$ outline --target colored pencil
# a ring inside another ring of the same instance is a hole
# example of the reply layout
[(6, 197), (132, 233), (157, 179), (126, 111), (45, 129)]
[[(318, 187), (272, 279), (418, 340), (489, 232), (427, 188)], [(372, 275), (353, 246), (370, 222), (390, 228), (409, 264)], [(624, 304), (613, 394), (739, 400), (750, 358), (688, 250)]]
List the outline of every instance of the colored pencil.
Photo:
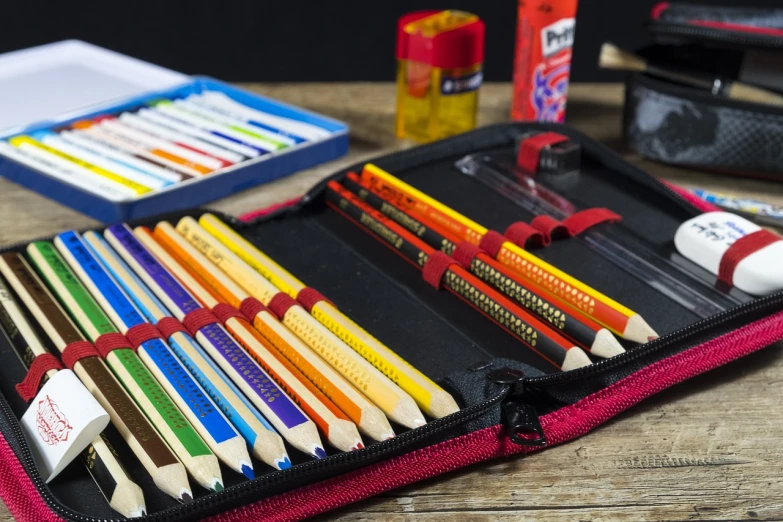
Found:
[[(589, 365), (591, 361), (584, 352), (547, 325), (475, 277), (455, 263), (446, 268), (441, 279), (443, 287), (475, 308), (528, 347), (559, 368), (565, 371)], [(435, 250), (379, 212), (373, 209), (336, 182), (328, 182), (326, 194), (327, 203), (335, 210), (422, 270)]]
[[(194, 340), (190, 335), (182, 332), (175, 332), (168, 340), (170, 346), (182, 363), (198, 381), (247, 442), (258, 459), (278, 469), (285, 469), (291, 465), (282, 440), (272, 427), (248, 401)], [(148, 321), (156, 323), (165, 317), (172, 317), (162, 304), (101, 237), (94, 232), (86, 232), (83, 238), (93, 254), (132, 300)], [(108, 230), (104, 233), (108, 239), (116, 245), (113, 235)]]
[[(237, 432), (220, 409), (172, 353), (167, 344), (161, 339), (152, 339), (140, 344), (136, 352), (214, 455), (232, 469), (251, 479), (255, 477), (245, 441)], [(57, 235), (54, 244), (115, 325), (121, 334), (126, 334), (131, 327), (148, 323), (113, 279), (101, 266), (77, 233), (68, 232)]]
[[(280, 321), (323, 358), (379, 408), (391, 420), (409, 428), (414, 428), (425, 424), (424, 417), (413, 399), (405, 392), (308, 313), (303, 307), (296, 304), (288, 309)], [(280, 292), (275, 286), (261, 276), (201, 227), (194, 219), (187, 217), (180, 220), (176, 230), (252, 296), (265, 305), (269, 304), (273, 297)]]
[[(537, 286), (541, 287), (574, 306), (603, 326), (625, 339), (642, 343), (658, 336), (641, 316), (631, 310), (510, 242), (505, 241), (496, 257), (498, 261)], [(462, 240), (478, 244), (488, 230), (372, 164), (366, 164), (361, 175), (362, 184), (393, 203), (406, 212), (416, 216), (429, 226), (439, 231), (447, 230)]]
[[(209, 489), (222, 490), (222, 480), (216, 457), (196, 432), (137, 354), (132, 349), (118, 349), (110, 352), (106, 358), (107, 364), (157, 429), (191, 475), (199, 484)], [(28, 245), (27, 252), (36, 268), (86, 336), (93, 342), (103, 334), (117, 333), (118, 330), (58, 253), (51, 243), (38, 242)]]
[[(101, 434), (94, 439), (81, 454), (82, 460), (102, 494), (111, 508), (128, 518), (143, 516), (146, 512), (143, 491), (130, 477), (120, 461), (119, 456)], [(27, 369), (34, 359), (38, 356), (50, 353), (45, 347), (8, 289), (0, 277), (0, 328), (5, 334), (9, 343), (14, 350), (23, 366)], [(53, 369), (46, 372), (45, 379), (53, 377), (59, 370)]]
[[(296, 368), (307, 378), (309, 383), (324, 394), (354, 422), (362, 433), (376, 440), (383, 440), (395, 436), (392, 428), (382, 411), (368, 400), (327, 363), (289, 330), (268, 310), (261, 310), (251, 319), (256, 329), (277, 351), (282, 357)], [(161, 222), (155, 228), (154, 237), (179, 263), (192, 277), (211, 292), (216, 299), (238, 308), (249, 295), (224, 274), (200, 252), (177, 233), (169, 223)]]
[[(298, 404), (313, 421), (330, 444), (341, 451), (351, 451), (357, 449), (362, 449), (364, 445), (355, 424), (287, 360), (243, 317), (231, 317), (225, 321), (225, 327), (242, 346), (292, 399)], [(208, 309), (212, 309), (221, 302), (196, 278), (189, 275), (186, 270), (159, 245), (155, 243), (147, 229), (138, 232), (148, 240), (145, 245), (171, 273), (175, 274), (195, 299)], [(163, 266), (157, 265), (152, 269), (164, 271)]]
[[(211, 324), (200, 329), (195, 337), (258, 408), (285, 439), (296, 448), (317, 458), (322, 458), (326, 456), (315, 424), (296, 403), (287, 396), (264, 369), (231, 337), (221, 324)], [(133, 255), (126, 258), (148, 285), (179, 319), (183, 320), (186, 314), (202, 307), (169, 270), (163, 267), (150, 252), (161, 253), (155, 250), (156, 245), (148, 233), (140, 229), (134, 237), (122, 234), (124, 241), (123, 246)], [(111, 231), (119, 234), (123, 231), (115, 228)]]
[[(570, 306), (548, 292), (535, 289), (532, 284), (523, 282), (508, 269), (482, 251), (473, 258), (468, 269), (471, 273), (538, 317), (582, 347), (587, 348), (594, 355), (607, 358), (625, 351), (611, 332), (585, 315), (569, 312)], [(430, 246), (439, 249), (448, 255), (452, 255), (458, 245), (447, 236), (440, 234), (376, 194), (362, 186), (357, 175), (350, 172), (341, 184), (373, 208), (379, 211), (415, 235)]]
[[(452, 396), (350, 319), (328, 301), (320, 301), (312, 307), (311, 314), (320, 322), (411, 396), (425, 413), (434, 418), (439, 418), (460, 410)], [(199, 220), (199, 224), (257, 272), (271, 282), (281, 291), (296, 299), (300, 292), (307, 286), (212, 214), (203, 214)]]
[[(112, 422), (159, 489), (181, 502), (187, 502), (193, 499), (185, 468), (137, 405), (99, 357), (88, 357), (77, 362), (73, 369), (78, 377), (109, 414)], [(7, 253), (0, 255), (0, 270), (57, 350), (61, 352), (70, 344), (86, 340), (78, 329), (32, 269), (20, 254)], [(50, 253), (57, 254), (52, 248)]]

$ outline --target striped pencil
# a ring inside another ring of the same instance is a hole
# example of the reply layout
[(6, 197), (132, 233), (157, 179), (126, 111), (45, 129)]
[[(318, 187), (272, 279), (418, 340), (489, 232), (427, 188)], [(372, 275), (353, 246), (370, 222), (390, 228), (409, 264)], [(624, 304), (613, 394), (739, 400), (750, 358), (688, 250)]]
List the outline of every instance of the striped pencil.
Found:
[[(329, 365), (292, 333), (267, 309), (260, 309), (252, 319), (257, 331), (289, 362), (295, 367), (319, 390), (347, 415), (359, 428), (362, 433), (376, 440), (384, 440), (395, 435), (382, 411), (368, 400)], [(176, 232), (170, 224), (163, 222), (158, 224), (154, 232), (154, 237), (179, 263), (196, 280), (211, 291), (215, 298), (232, 306), (239, 307), (249, 295), (224, 274), (202, 254)]]
[[(354, 423), (338, 408), (315, 387), (259, 333), (244, 318), (232, 317), (225, 321), (226, 328), (247, 351), (301, 407), (315, 423), (331, 445), (342, 451), (362, 449), (364, 445)], [(192, 296), (208, 309), (214, 308), (221, 303), (198, 279), (192, 276), (159, 245), (155, 243), (148, 230), (140, 229), (137, 234), (144, 239), (144, 244), (172, 274), (176, 275)], [(164, 268), (159, 264), (152, 265), (141, 250), (131, 246), (137, 255), (135, 258), (147, 271), (164, 272)]]
[[(137, 353), (130, 349), (118, 349), (110, 352), (106, 357), (107, 364), (157, 429), (191, 475), (201, 485), (208, 489), (221, 490), (223, 486), (217, 459), (180, 411), (142, 361)], [(101, 335), (118, 333), (117, 329), (65, 262), (51, 243), (37, 242), (27, 246), (28, 254), (36, 268), (91, 342), (95, 342)]]
[[(159, 489), (181, 502), (187, 502), (193, 499), (185, 468), (157, 431), (99, 357), (88, 357), (77, 362), (73, 368), (75, 373), (109, 414), (112, 422)], [(20, 254), (7, 253), (0, 256), (0, 270), (57, 350), (61, 352), (70, 344), (85, 340), (77, 327)]]
[[(130, 477), (121, 463), (117, 454), (102, 434), (95, 438), (81, 454), (84, 463), (99, 489), (111, 508), (128, 518), (143, 516), (146, 512), (143, 491)], [(0, 329), (6, 334), (8, 342), (13, 348), (23, 366), (27, 369), (36, 357), (50, 353), (45, 347), (4, 283), (0, 278)], [(46, 373), (45, 379), (53, 377), (59, 371), (53, 368)]]
[[(195, 337), (202, 346), (278, 431), (282, 437), (298, 449), (317, 458), (322, 458), (326, 456), (315, 425), (298, 406), (285, 395), (269, 376), (231, 337), (220, 324), (209, 324), (199, 329)], [(184, 320), (186, 314), (201, 307), (179, 283), (169, 273), (162, 269), (153, 273), (154, 278), (147, 269), (157, 265), (152, 256), (147, 253), (143, 265), (137, 262), (135, 257), (129, 256), (123, 257), (148, 286), (179, 320)], [(135, 243), (128, 241), (126, 245), (116, 242), (121, 255)], [(111, 228), (112, 236), (121, 236), (126, 239), (120, 228)], [(141, 251), (134, 250), (134, 255), (144, 251), (143, 247)]]
[[(211, 451), (230, 468), (250, 478), (254, 478), (253, 466), (244, 440), (237, 432), (219, 408), (209, 397), (203, 389), (176, 358), (162, 339), (151, 339), (140, 344), (138, 348), (139, 356)], [(134, 326), (148, 324), (119, 286), (101, 266), (75, 231), (58, 234), (54, 244), (123, 335)]]
[[(544, 323), (516, 305), (457, 265), (451, 264), (446, 266), (439, 282), (448, 290), (484, 314), (525, 345), (562, 370), (574, 369), (592, 364), (586, 354)], [(388, 218), (373, 209), (336, 182), (332, 181), (327, 184), (326, 196), (328, 204), (336, 211), (356, 224), (419, 268), (423, 270), (430, 258), (436, 251)]]
[[(658, 336), (640, 315), (506, 240), (501, 247), (496, 259), (525, 279), (559, 297), (624, 339), (644, 343)], [(406, 212), (415, 215), (429, 226), (439, 231), (448, 231), (461, 240), (478, 244), (489, 230), (414, 188), (374, 165), (367, 164), (361, 174), (362, 184), (393, 203)]]
[[(414, 398), (421, 409), (431, 417), (438, 418), (460, 410), (452, 396), (341, 312), (328, 301), (322, 300), (313, 305), (309, 313), (363, 357)], [(298, 297), (300, 293), (307, 286), (212, 214), (203, 214), (199, 220), (199, 224), (245, 262), (282, 291), (294, 298)]]
[[(541, 319), (547, 322), (568, 338), (587, 349), (594, 355), (607, 358), (625, 351), (610, 331), (581, 313), (571, 313), (568, 306), (556, 297), (545, 291), (535, 289), (532, 284), (524, 282), (513, 275), (511, 271), (483, 252), (479, 252), (470, 262), (467, 268), (471, 273), (508, 297)], [(457, 247), (451, 236), (437, 232), (361, 185), (356, 174), (350, 172), (341, 184), (373, 208), (379, 211), (415, 235), (430, 246), (439, 249), (452, 257)]]
[[(168, 340), (170, 346), (182, 363), (198, 381), (248, 443), (256, 457), (260, 460), (278, 469), (285, 469), (291, 466), (283, 441), (271, 426), (249, 402), (193, 339), (189, 334), (177, 330)], [(166, 317), (172, 317), (164, 306), (134, 274), (131, 270), (96, 232), (86, 232), (83, 237), (84, 241), (103, 266), (121, 286), (149, 322), (156, 323)], [(106, 236), (112, 242), (113, 236), (107, 231)]]
[[(281, 319), (285, 325), (382, 410), (389, 419), (409, 428), (414, 428), (425, 424), (424, 417), (413, 399), (389, 379), (314, 318), (302, 307), (293, 302)], [(201, 227), (194, 219), (186, 217), (177, 224), (177, 231), (244, 289), (263, 304), (268, 305), (278, 294), (288, 297), (256, 272)]]

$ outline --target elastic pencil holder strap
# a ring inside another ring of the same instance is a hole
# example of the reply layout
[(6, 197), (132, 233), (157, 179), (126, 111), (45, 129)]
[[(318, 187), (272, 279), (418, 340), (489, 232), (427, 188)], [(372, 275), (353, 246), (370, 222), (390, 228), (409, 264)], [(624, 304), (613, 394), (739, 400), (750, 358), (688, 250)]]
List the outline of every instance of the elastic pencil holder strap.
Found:
[(124, 335), (115, 332), (100, 335), (95, 341), (94, 344), (97, 351), (102, 358), (106, 358), (111, 351), (119, 349), (130, 349), (135, 351), (136, 349), (127, 339)]
[(269, 311), (267, 307), (257, 299), (253, 297), (248, 297), (242, 301), (240, 306), (240, 310), (243, 314), (246, 317), (252, 322), (258, 314), (264, 311)]
[(427, 261), (422, 268), (422, 276), (425, 281), (437, 290), (441, 289), (441, 281), (443, 276), (449, 268), (449, 267), (458, 263), (451, 257), (440, 251), (437, 251), (430, 255)]
[(571, 236), (576, 236), (597, 225), (605, 223), (614, 223), (622, 221), (622, 216), (606, 208), (591, 208), (577, 212), (562, 220), (562, 224), (566, 227)]
[(529, 224), (525, 222), (520, 221), (511, 224), (505, 231), (504, 236), (510, 241), (522, 249), (526, 249), (529, 242), (536, 246), (545, 246), (548, 244), (542, 232)]
[(718, 279), (723, 282), (732, 285), (734, 273), (738, 265), (742, 260), (761, 249), (783, 239), (776, 234), (764, 229), (760, 229), (737, 240), (724, 252), (719, 264), (718, 275)]
[(457, 244), (451, 256), (462, 268), (469, 270), (472, 262), (478, 254), (484, 252), (481, 248), (466, 241), (463, 241)]
[(230, 318), (235, 318), (247, 321), (247, 317), (243, 314), (236, 308), (228, 304), (224, 303), (219, 303), (212, 308), (212, 311), (219, 321), (224, 325)]
[(520, 141), (517, 159), (517, 165), (528, 172), (533, 173), (537, 173), (539, 166), (541, 153), (546, 146), (551, 146), (569, 140), (566, 136), (561, 135), (554, 132), (544, 132)]
[(313, 288), (309, 287), (305, 287), (298, 292), (297, 297), (297, 301), (309, 312), (311, 312), (312, 308), (318, 303), (323, 301), (331, 305), (336, 308), (334, 304), (319, 292)]
[(570, 237), (570, 233), (567, 227), (561, 222), (547, 215), (537, 215), (531, 222), (531, 226), (541, 233), (543, 240), (542, 245), (546, 246), (550, 245), (553, 238), (558, 237)]
[(63, 367), (57, 357), (51, 354), (47, 353), (36, 356), (33, 360), (23, 381), (15, 386), (16, 390), (22, 399), (27, 403), (34, 398), (46, 373), (51, 370), (61, 370)]
[(279, 292), (271, 299), (267, 306), (268, 310), (274, 314), (278, 319), (282, 320), (285, 315), (290, 308), (298, 305), (297, 301), (292, 298), (288, 295), (282, 292)]
[(204, 308), (198, 308), (186, 314), (182, 322), (185, 327), (192, 336), (195, 337), (198, 331), (207, 326), (218, 323), (220, 322), (213, 312)]
[(496, 258), (503, 244), (508, 241), (508, 238), (497, 232), (490, 229), (481, 239), (478, 245), (481, 249), (488, 253), (491, 257)]
[(163, 335), (157, 327), (148, 323), (142, 323), (144, 324), (139, 324), (132, 327), (126, 332), (125, 336), (132, 346), (136, 349), (144, 343), (153, 339), (164, 339)]
[(164, 317), (157, 322), (157, 327), (165, 339), (169, 339), (176, 333), (190, 334), (186, 327), (179, 321), (172, 317)]
[(85, 340), (70, 342), (61, 352), (62, 361), (65, 367), (72, 370), (76, 363), (81, 360), (91, 357), (101, 357), (101, 355), (93, 344)]

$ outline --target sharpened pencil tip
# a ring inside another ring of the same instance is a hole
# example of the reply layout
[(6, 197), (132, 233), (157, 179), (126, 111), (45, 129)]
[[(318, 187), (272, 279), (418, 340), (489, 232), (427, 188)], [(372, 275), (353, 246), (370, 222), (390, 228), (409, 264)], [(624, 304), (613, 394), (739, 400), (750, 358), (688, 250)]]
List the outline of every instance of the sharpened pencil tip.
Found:
[(133, 511), (128, 514), (128, 518), (137, 518), (142, 517), (146, 515), (146, 511), (144, 507), (143, 506), (139, 506), (138, 510)]
[(194, 500), (191, 492), (189, 491), (183, 490), (183, 492), (182, 490), (178, 499), (183, 504), (191, 502)]
[(426, 425), (426, 421), (422, 418), (416, 418), (418, 419), (414, 419), (413, 422), (416, 427), (420, 427), (424, 425)]
[(275, 465), (276, 463), (278, 469), (281, 470), (287, 469), (291, 467), (292, 465), (290, 460), (288, 456), (284, 456), (283, 458), (275, 460)]
[(396, 436), (393, 432), (388, 434), (387, 434), (383, 436), (382, 440), (388, 440), (395, 437)]
[(319, 447), (315, 446), (313, 449), (312, 454), (315, 458), (319, 459), (323, 459), (327, 457), (326, 451), (321, 447)]
[(254, 479), (255, 477), (254, 471), (251, 465), (246, 464), (242, 464), (241, 468), (242, 474), (248, 478), (249, 479)]
[(360, 442), (357, 441), (355, 445), (351, 448), (352, 452), (354, 450), (359, 450), (364, 449), (365, 446)]
[(216, 492), (220, 492), (224, 490), (224, 486), (223, 484), (219, 479), (215, 478), (212, 483), (212, 485), (211, 489)]

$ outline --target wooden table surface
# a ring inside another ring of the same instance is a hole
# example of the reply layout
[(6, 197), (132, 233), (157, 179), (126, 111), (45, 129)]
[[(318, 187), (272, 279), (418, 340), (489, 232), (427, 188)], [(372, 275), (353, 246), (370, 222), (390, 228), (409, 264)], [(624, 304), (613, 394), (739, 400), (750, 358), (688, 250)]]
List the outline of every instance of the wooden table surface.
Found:
[[(571, 520), (783, 520), (783, 409), (780, 398), (783, 379), (783, 351), (777, 345), (657, 395), (580, 439), (527, 458), (515, 458), (483, 464), (382, 495), (322, 517), (326, 520), (356, 521), (373, 520), (522, 520), (562, 521)], [(345, 158), (216, 202), (212, 207), (236, 215), (299, 195), (323, 177), (345, 165), (411, 145), (397, 141), (393, 136), (394, 88), (392, 84), (337, 84), (243, 85), (249, 89), (344, 120), (351, 126), (351, 152)], [(96, 226), (96, 221), (0, 178), (0, 246), (56, 233), (66, 229)], [(572, 85), (568, 111), (569, 123), (620, 152), (621, 85)], [(661, 166), (626, 154), (629, 160), (665, 178), (687, 186), (698, 186), (783, 204), (783, 186), (768, 182), (736, 179)], [(489, 84), (482, 87), (479, 121), (481, 125), (507, 120), (510, 94), (509, 84)], [(13, 519), (0, 503), (0, 522)]]

